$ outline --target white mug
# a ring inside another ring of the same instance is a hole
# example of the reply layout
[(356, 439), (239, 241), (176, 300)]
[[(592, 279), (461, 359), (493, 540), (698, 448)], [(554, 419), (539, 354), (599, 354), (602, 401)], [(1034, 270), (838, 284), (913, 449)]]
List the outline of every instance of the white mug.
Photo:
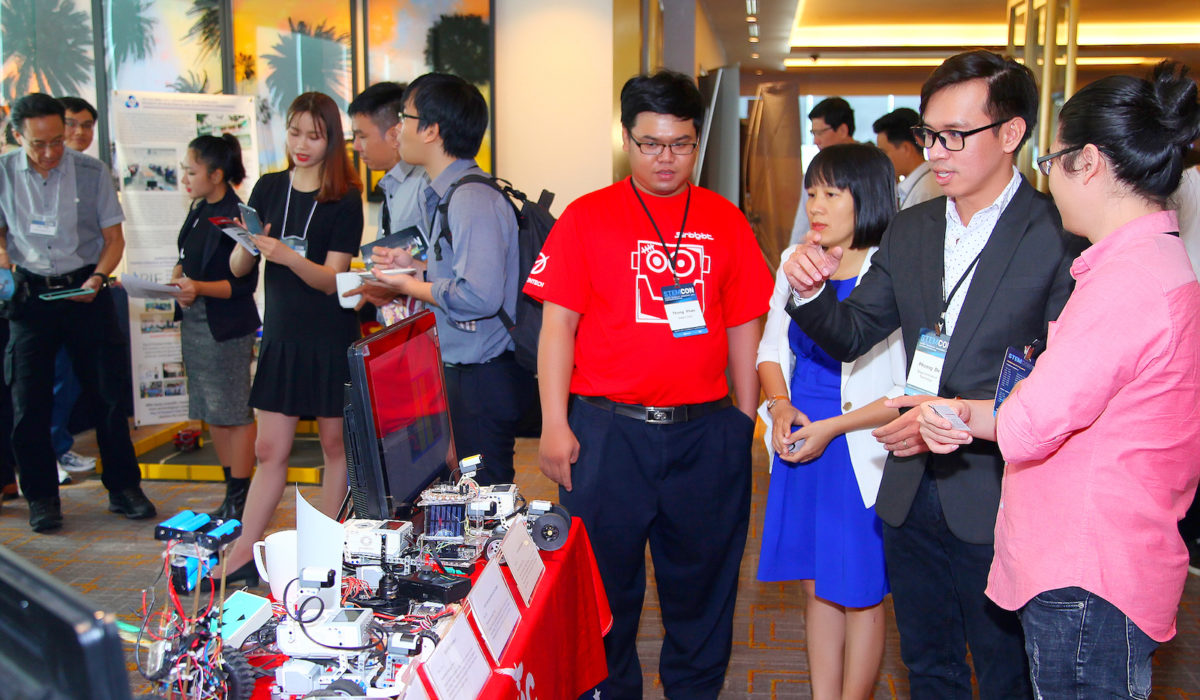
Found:
[[(285, 590), (289, 583), (298, 577), (298, 542), (296, 530), (285, 530), (276, 532), (253, 544), (252, 550), (255, 564), (261, 578), (269, 583), (273, 599), (277, 602), (283, 602)], [(294, 584), (290, 592), (294, 600), (299, 591)]]
[(363, 297), (360, 294), (347, 297), (341, 296), (346, 292), (356, 288), (363, 284), (363, 279), (358, 272), (342, 272), (336, 274), (336, 292), (340, 305), (344, 308), (353, 309)]

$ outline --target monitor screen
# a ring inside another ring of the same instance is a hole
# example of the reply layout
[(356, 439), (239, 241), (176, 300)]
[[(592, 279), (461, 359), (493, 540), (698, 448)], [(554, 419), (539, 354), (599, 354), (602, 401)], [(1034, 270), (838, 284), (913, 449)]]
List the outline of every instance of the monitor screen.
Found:
[(113, 615), (99, 611), (72, 588), (31, 564), (7, 548), (0, 546), (0, 684), (1, 697), (60, 699), (85, 698), (124, 700), (132, 697), (126, 664)]
[(380, 519), (392, 518), (407, 504), (412, 504), (423, 489), (438, 478), (447, 478), (457, 463), (453, 442), (434, 315), (428, 309), (353, 344), (349, 350), (351, 381), (346, 393), (346, 437), (349, 477), (356, 517)]

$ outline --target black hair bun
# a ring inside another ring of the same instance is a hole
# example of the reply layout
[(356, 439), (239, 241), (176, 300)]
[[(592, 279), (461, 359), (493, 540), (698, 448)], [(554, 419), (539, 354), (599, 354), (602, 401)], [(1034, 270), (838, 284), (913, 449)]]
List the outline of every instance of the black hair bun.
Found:
[(1151, 78), (1156, 102), (1160, 110), (1162, 128), (1171, 141), (1180, 146), (1187, 146), (1200, 137), (1200, 105), (1197, 101), (1198, 89), (1196, 82), (1189, 76), (1187, 66), (1175, 61), (1163, 61), (1155, 67)]

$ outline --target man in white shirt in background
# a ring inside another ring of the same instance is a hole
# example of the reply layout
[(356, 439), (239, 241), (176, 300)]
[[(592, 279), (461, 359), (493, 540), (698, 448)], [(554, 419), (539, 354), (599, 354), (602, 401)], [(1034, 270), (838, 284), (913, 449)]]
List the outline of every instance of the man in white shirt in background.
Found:
[(924, 152), (913, 135), (912, 128), (921, 125), (920, 114), (909, 108), (899, 108), (873, 122), (873, 130), (876, 135), (876, 145), (886, 154), (893, 165), (900, 180), (897, 186), (898, 203), (901, 210), (943, 195), (942, 191), (926, 162)]
[[(854, 143), (855, 123), (853, 110), (845, 99), (838, 97), (830, 97), (818, 102), (807, 115), (810, 121), (810, 133), (818, 150), (837, 144)], [(795, 217), (790, 242), (793, 245), (804, 241), (809, 228), (809, 223), (806, 211), (807, 191), (802, 188), (800, 200)]]

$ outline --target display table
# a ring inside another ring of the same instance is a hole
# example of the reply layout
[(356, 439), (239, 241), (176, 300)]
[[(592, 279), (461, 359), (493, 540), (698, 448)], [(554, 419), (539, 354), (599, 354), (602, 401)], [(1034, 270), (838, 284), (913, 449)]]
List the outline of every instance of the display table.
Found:
[[(585, 526), (578, 518), (573, 518), (567, 541), (560, 550), (539, 552), (546, 569), (533, 594), (531, 604), (526, 607), (511, 576), (505, 571), (505, 580), (522, 615), (498, 663), (491, 660), (491, 673), (479, 697), (491, 700), (516, 700), (529, 697), (574, 699), (596, 686), (608, 676), (603, 637), (611, 628), (612, 617)], [(255, 690), (253, 698), (269, 700), (271, 679), (261, 679)], [(437, 698), (423, 670), (419, 669), (419, 682), (424, 682), (429, 698)], [(481, 646), (486, 649), (476, 627), (472, 625)], [(266, 663), (263, 668), (272, 668), (277, 663)], [(466, 624), (469, 620), (461, 619), (455, 624)]]
[[(550, 698), (576, 698), (597, 685), (608, 676), (603, 638), (612, 626), (612, 617), (587, 532), (581, 520), (573, 518), (567, 542), (558, 552), (540, 552), (546, 569), (534, 593), (530, 606), (526, 608), (514, 582), (506, 574), (506, 580), (521, 612), (521, 620), (479, 697), (491, 700), (514, 700), (527, 697)], [(427, 683), (430, 698), (436, 697)]]

